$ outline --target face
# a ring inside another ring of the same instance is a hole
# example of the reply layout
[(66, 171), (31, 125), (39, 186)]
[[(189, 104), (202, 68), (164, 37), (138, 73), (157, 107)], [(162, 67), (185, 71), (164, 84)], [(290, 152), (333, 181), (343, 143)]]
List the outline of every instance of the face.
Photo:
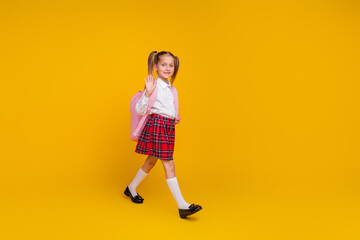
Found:
[(164, 80), (166, 80), (172, 76), (174, 72), (175, 66), (173, 57), (168, 55), (164, 55), (162, 56), (161, 56), (159, 61), (154, 67), (158, 74), (158, 76)]

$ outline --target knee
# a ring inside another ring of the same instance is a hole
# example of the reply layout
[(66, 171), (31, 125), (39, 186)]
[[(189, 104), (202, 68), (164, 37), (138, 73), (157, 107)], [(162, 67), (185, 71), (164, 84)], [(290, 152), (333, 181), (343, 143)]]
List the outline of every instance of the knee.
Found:
[(174, 172), (175, 170), (175, 165), (173, 161), (166, 161), (165, 164), (165, 168), (166, 166), (167, 170)]
[(146, 165), (150, 168), (154, 167), (157, 161), (157, 158), (153, 157), (149, 157), (145, 163), (146, 163)]
[(157, 161), (150, 161), (146, 162), (146, 164), (149, 168), (153, 168), (155, 166), (156, 162)]

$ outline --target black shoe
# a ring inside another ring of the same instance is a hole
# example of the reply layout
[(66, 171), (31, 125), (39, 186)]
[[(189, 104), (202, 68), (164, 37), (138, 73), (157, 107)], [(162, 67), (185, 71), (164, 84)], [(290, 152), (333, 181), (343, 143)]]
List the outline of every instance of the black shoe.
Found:
[(185, 219), (188, 215), (191, 215), (201, 210), (203, 208), (199, 205), (195, 205), (194, 203), (189, 206), (189, 209), (179, 209), (179, 213), (181, 218)]
[(128, 187), (127, 187), (125, 191), (124, 192), (125, 195), (131, 198), (132, 202), (140, 204), (141, 202), (142, 204), (144, 199), (138, 194), (134, 197), (132, 195)]

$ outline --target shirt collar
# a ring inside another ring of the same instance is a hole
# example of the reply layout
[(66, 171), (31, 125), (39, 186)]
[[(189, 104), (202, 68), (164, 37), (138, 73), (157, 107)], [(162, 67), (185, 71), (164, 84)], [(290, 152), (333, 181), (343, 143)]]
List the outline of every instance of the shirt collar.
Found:
[(166, 84), (159, 76), (157, 79), (156, 78), (158, 84), (165, 89), (167, 87), (171, 88), (171, 84), (169, 80), (168, 79)]

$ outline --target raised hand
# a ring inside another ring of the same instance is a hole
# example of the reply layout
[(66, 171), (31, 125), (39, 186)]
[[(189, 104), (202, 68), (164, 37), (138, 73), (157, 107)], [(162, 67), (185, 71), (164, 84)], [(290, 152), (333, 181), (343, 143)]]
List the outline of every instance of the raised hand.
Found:
[(155, 89), (156, 85), (156, 79), (155, 81), (152, 75), (148, 75), (148, 77), (147, 82), (145, 77), (144, 79), (146, 88), (145, 97), (150, 97)]

